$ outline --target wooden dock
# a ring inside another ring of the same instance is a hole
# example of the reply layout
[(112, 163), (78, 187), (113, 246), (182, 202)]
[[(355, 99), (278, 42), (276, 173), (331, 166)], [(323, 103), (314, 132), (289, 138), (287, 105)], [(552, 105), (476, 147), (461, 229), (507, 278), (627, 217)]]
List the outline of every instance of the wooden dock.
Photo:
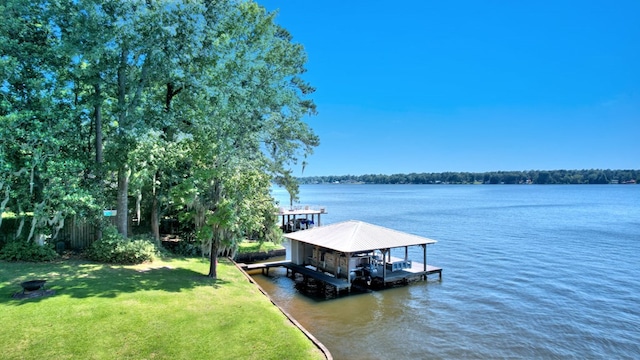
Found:
[[(397, 270), (392, 272), (387, 271), (384, 281), (386, 285), (392, 285), (398, 283), (414, 281), (419, 280), (426, 280), (428, 276), (434, 274), (438, 274), (440, 281), (442, 278), (442, 268), (437, 267), (429, 265), (428, 264), (425, 272), (423, 263), (412, 262), (412, 266), (413, 267), (401, 270)], [(382, 276), (380, 270), (378, 273), (378, 277), (382, 280)]]
[(294, 264), (290, 261), (276, 261), (274, 262), (248, 264), (238, 264), (244, 271), (253, 271), (260, 270), (263, 275), (268, 276), (269, 269), (275, 267), (283, 267), (287, 269), (287, 276), (293, 279), (296, 283), (296, 287), (300, 290), (306, 293), (311, 293), (321, 297), (330, 298), (337, 296), (342, 291), (350, 291), (351, 285), (344, 279), (340, 279), (322, 272), (311, 269), (301, 265)]
[(262, 263), (246, 264), (238, 264), (243, 270), (250, 271), (261, 270), (263, 275), (268, 275), (269, 268), (278, 267), (283, 267), (287, 269), (287, 276), (291, 277), (295, 277), (296, 274), (299, 274), (306, 278), (311, 278), (325, 283), (334, 287), (339, 291), (348, 290), (350, 286), (345, 279), (339, 279), (325, 273), (314, 270), (301, 265), (297, 265), (285, 260), (286, 261), (279, 261)]
[(292, 264), (291, 261), (283, 260), (284, 261), (279, 261), (259, 263), (247, 264), (242, 263), (237, 265), (246, 271), (261, 270), (263, 275), (268, 275), (269, 269), (275, 267), (284, 267), (288, 268)]
[(349, 290), (351, 286), (345, 279), (340, 279), (322, 272), (317, 271), (306, 267), (301, 265), (292, 264), (286, 267), (291, 271), (292, 275), (299, 274), (305, 277), (309, 277), (335, 287), (336, 291)]
[[(298, 275), (302, 277), (301, 286), (306, 289), (315, 287), (317, 293), (330, 293), (334, 297), (342, 291), (350, 291), (353, 284), (342, 278), (337, 278), (329, 274), (301, 265), (295, 264), (288, 260), (280, 261), (249, 264), (237, 264), (246, 271), (253, 271), (260, 270), (263, 275), (268, 276), (270, 268), (279, 267), (283, 267), (287, 269), (287, 276), (295, 280)], [(428, 275), (438, 274), (441, 281), (442, 277), (442, 268), (429, 265), (425, 269), (424, 264), (416, 262), (411, 262), (411, 268), (406, 268), (402, 270), (391, 271), (387, 271), (383, 280), (381, 270), (373, 280), (384, 287), (386, 287), (427, 279)], [(319, 282), (323, 284), (322, 289), (316, 285), (309, 285), (313, 282)], [(331, 288), (330, 292), (327, 288)], [(394, 258), (395, 261), (399, 260)]]

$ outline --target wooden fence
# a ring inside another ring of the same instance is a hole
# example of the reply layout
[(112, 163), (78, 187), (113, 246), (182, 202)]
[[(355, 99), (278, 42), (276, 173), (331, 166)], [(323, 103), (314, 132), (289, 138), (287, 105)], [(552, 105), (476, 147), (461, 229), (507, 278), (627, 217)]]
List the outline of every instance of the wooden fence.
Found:
[[(65, 219), (64, 227), (59, 232), (57, 237), (53, 243), (64, 242), (66, 249), (79, 250), (88, 248), (96, 239), (96, 227), (84, 219), (75, 217)], [(0, 236), (6, 240), (13, 239), (19, 225), (19, 219), (3, 219), (0, 229)], [(30, 220), (25, 220), (24, 228), (22, 232), (28, 231), (31, 224)], [(106, 220), (115, 226), (115, 217), (106, 217)]]
[[(80, 218), (73, 217), (65, 220), (64, 227), (59, 231), (56, 242), (63, 241), (67, 249), (79, 250), (88, 248), (96, 239), (96, 226)], [(109, 217), (108, 219), (115, 225), (115, 217)]]

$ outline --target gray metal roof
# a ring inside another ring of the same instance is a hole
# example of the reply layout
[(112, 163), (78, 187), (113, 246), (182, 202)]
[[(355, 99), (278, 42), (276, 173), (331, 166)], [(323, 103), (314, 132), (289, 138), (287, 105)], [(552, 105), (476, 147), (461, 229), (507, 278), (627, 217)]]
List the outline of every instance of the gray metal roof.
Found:
[(381, 249), (436, 243), (436, 240), (431, 239), (407, 233), (360, 221), (352, 220), (295, 232), (284, 234), (286, 238), (339, 251), (352, 253), (370, 251)]

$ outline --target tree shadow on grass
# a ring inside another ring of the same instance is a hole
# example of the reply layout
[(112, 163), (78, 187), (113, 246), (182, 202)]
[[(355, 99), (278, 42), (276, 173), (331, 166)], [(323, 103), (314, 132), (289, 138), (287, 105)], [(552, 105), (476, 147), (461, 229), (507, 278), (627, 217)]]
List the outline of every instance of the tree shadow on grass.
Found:
[(73, 298), (88, 298), (92, 297), (113, 298), (121, 294), (143, 291), (150, 291), (179, 292), (203, 286), (211, 286), (216, 289), (229, 282), (222, 279), (212, 279), (203, 274), (193, 270), (179, 267), (165, 266), (154, 267), (152, 263), (148, 268), (135, 268), (94, 263), (82, 261), (75, 261), (47, 264), (10, 264), (12, 268), (8, 271), (0, 270), (0, 304), (19, 305), (28, 302), (35, 302), (45, 300), (48, 296), (25, 299), (14, 299), (12, 295), (22, 292), (21, 282), (33, 279), (46, 279), (45, 290), (53, 290), (56, 296), (64, 295)]

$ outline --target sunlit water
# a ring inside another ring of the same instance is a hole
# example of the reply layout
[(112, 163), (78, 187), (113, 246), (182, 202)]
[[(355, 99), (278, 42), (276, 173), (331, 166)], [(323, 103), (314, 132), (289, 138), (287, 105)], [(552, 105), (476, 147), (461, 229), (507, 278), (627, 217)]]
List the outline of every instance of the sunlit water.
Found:
[[(301, 187), (300, 203), (326, 206), (329, 213), (322, 218), (323, 225), (351, 219), (360, 220), (439, 240), (437, 244), (429, 246), (429, 264), (444, 268), (442, 281), (432, 278), (403, 287), (321, 301), (297, 293), (291, 280), (282, 272), (272, 270), (269, 277), (255, 275), (256, 279), (277, 302), (328, 347), (336, 359), (539, 358), (640, 358), (640, 185), (581, 186), (491, 185), (307, 185)], [(288, 205), (288, 194), (276, 188), (273, 195)], [(409, 251), (415, 260), (423, 258), (419, 247)]]

